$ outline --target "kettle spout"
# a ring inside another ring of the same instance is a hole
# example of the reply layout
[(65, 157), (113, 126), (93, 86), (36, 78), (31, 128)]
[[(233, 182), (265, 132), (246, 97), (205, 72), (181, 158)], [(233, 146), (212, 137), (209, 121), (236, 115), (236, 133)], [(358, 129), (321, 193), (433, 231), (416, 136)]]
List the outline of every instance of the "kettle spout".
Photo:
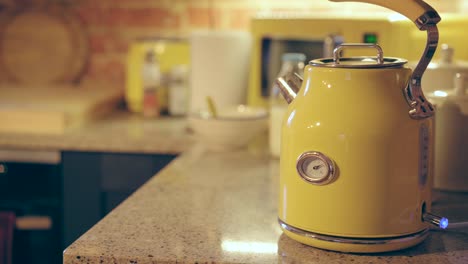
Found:
[(302, 85), (303, 79), (301, 76), (296, 73), (291, 73), (284, 76), (277, 78), (275, 83), (279, 88), (283, 97), (284, 97), (288, 104), (292, 102), (296, 96)]

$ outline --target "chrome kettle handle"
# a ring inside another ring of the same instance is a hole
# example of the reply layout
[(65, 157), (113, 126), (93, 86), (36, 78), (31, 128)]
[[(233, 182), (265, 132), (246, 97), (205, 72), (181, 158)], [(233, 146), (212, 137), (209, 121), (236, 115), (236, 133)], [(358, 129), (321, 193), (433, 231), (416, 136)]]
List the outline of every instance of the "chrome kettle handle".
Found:
[(435, 111), (433, 106), (425, 97), (421, 85), (422, 77), (434, 54), (437, 48), (439, 36), (438, 27), (434, 24), (433, 26), (427, 26), (426, 30), (428, 38), (425, 50), (421, 58), (413, 72), (410, 83), (408, 85), (405, 89), (404, 93), (407, 101), (410, 106), (409, 115), (414, 119), (420, 119), (427, 118), (433, 116)]
[(328, 0), (335, 2), (360, 2), (373, 4), (386, 7), (402, 14), (414, 22), (419, 29), (427, 31), (427, 42), (425, 50), (418, 64), (414, 70), (409, 84), (404, 91), (405, 97), (410, 107), (409, 115), (414, 119), (421, 119), (430, 117), (434, 115), (434, 108), (430, 102), (425, 97), (422, 90), (421, 85), (422, 76), (430, 62), (437, 48), (439, 37), (438, 29), (436, 25), (441, 19), (438, 13), (428, 4), (421, 0)]
[(425, 30), (427, 26), (433, 25), (438, 23), (441, 19), (437, 12), (428, 4), (421, 0), (328, 0), (334, 2), (360, 2), (372, 4), (388, 8), (401, 14), (405, 16), (416, 24), (417, 27), (421, 30)]

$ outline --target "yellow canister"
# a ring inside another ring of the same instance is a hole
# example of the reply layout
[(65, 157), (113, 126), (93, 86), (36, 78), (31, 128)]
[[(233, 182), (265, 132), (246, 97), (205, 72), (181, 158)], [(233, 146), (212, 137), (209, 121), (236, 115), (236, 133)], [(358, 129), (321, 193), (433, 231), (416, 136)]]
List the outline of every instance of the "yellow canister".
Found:
[(412, 118), (408, 113), (408, 101), (405, 95), (412, 73), (403, 59), (385, 58), (381, 55), (376, 57), (341, 58), (339, 62), (329, 59), (314, 60), (305, 68), (302, 86), (290, 104), (283, 124), (280, 163), (279, 221), (285, 233), (292, 238), (309, 245), (334, 250), (352, 252), (375, 252), (395, 250), (415, 245), (426, 237), (428, 226), (423, 220), (423, 213), (430, 210), (433, 167), (433, 130), (432, 117), (422, 118)]
[[(161, 72), (165, 80), (169, 79), (168, 75), (174, 66), (179, 65), (190, 65), (190, 45), (187, 40), (171, 39), (142, 39), (136, 41), (130, 45), (127, 55), (126, 84), (125, 97), (129, 111), (137, 113), (141, 113), (143, 109), (143, 94), (142, 71), (142, 67), (145, 55), (149, 50), (153, 51), (159, 64)], [(168, 105), (168, 94), (166, 82), (163, 82), (159, 100), (163, 109), (167, 109)]]

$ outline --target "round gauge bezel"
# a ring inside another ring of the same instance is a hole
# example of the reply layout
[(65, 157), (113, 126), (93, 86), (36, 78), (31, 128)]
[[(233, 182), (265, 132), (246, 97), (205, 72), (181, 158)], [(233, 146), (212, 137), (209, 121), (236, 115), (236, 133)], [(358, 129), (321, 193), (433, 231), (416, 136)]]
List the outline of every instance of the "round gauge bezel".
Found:
[[(297, 160), (296, 167), (298, 173), (301, 178), (306, 181), (313, 184), (318, 185), (324, 185), (332, 182), (335, 178), (336, 174), (336, 170), (334, 161), (332, 160), (324, 154), (320, 152), (314, 151), (309, 151), (300, 155)], [(326, 164), (328, 171), (327, 175), (320, 178), (310, 177), (304, 169), (305, 162), (311, 162), (316, 159), (320, 160)]]

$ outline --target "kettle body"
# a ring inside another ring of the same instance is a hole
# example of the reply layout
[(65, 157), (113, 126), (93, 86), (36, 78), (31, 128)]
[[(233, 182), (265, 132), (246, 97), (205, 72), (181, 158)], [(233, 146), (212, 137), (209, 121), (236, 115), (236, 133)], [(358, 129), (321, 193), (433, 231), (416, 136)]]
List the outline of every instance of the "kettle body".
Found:
[[(426, 47), (419, 62), (412, 72), (408, 67), (405, 60), (394, 58), (384, 58), (382, 49), (377, 45), (355, 44), (343, 44), (334, 50), (332, 59), (326, 58), (311, 61), (305, 69), (303, 81), (298, 75), (279, 77), (276, 82), (289, 106), (283, 122), (281, 147), (278, 216), (280, 225), (286, 235), (302, 243), (325, 249), (348, 252), (382, 252), (402, 249), (418, 244), (427, 237), (430, 223), (443, 229), (449, 225), (448, 219), (430, 213), (433, 166), (434, 129), (433, 125), (434, 107), (425, 97), (421, 85), (422, 77), (438, 46), (439, 35), (437, 25), (441, 18), (433, 8), (422, 0), (329, 0), (335, 2), (355, 1), (379, 5), (398, 12), (412, 20), (418, 29), (427, 33)], [(377, 49), (377, 57), (340, 58), (344, 47), (369, 47)]]
[(408, 114), (408, 105), (403, 92), (408, 85), (412, 72), (403, 62), (395, 66), (370, 68), (326, 67), (314, 66), (312, 62), (305, 68), (303, 85), (290, 105), (283, 123), (280, 164), (279, 219), (282, 228), (287, 235), (306, 244), (327, 249), (351, 252), (376, 252), (396, 250), (414, 245), (422, 241), (427, 234), (428, 225), (422, 221), (424, 211), (430, 210), (433, 155), (433, 118), (413, 119)]

